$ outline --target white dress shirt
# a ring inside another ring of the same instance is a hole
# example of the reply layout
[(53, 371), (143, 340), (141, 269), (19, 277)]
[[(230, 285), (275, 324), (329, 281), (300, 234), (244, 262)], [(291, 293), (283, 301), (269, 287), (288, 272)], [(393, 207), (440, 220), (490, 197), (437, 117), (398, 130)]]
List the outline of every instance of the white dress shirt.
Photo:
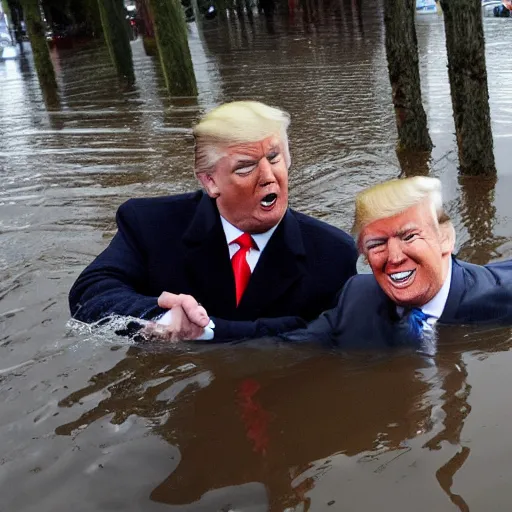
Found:
[[(420, 308), (429, 317), (426, 321), (427, 325), (423, 327), (427, 329), (430, 328), (435, 324), (442, 314), (446, 304), (450, 289), (452, 273), (452, 267), (453, 263), (450, 258), (448, 273), (444, 283), (438, 293), (427, 303)], [(404, 313), (404, 308), (400, 306), (397, 306), (397, 312), (400, 317), (402, 317)]]
[[(252, 272), (253, 272), (259, 259), (269, 240), (279, 224), (264, 233), (251, 235), (258, 249), (251, 248), (246, 255), (246, 259)], [(232, 242), (244, 233), (220, 215), (222, 225), (228, 246), (230, 257), (231, 259), (241, 247), (237, 244)], [(215, 325), (211, 319), (210, 323), (205, 327), (204, 332), (197, 340), (211, 340), (214, 336), (214, 330)], [(170, 309), (155, 321), (160, 324), (169, 325), (172, 320), (172, 310)]]
[[(264, 233), (251, 235), (258, 248), (256, 249), (251, 248), (246, 255), (246, 259), (252, 273), (255, 268), (260, 256), (278, 225), (277, 225)], [(230, 257), (231, 259), (241, 247), (237, 243), (233, 243), (236, 239), (244, 233), (226, 220), (226, 219), (221, 216), (221, 222), (229, 249)]]

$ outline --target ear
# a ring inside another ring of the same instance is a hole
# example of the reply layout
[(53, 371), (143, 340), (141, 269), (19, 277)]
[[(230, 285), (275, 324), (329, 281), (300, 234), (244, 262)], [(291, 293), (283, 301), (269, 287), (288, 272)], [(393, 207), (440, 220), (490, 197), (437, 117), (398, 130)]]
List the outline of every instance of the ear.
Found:
[(220, 191), (216, 184), (215, 177), (214, 173), (205, 172), (201, 172), (196, 175), (198, 180), (211, 198), (216, 198), (220, 196)]
[(454, 250), (455, 244), (455, 230), (451, 221), (441, 223), (439, 227), (440, 233), (441, 244), (441, 248), (443, 256), (448, 254), (452, 254)]

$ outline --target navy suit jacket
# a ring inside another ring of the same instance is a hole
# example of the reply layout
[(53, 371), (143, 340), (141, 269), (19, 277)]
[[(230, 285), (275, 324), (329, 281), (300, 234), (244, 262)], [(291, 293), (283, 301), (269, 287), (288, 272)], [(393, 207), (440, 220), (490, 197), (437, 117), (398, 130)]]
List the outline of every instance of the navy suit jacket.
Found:
[[(320, 341), (343, 348), (372, 349), (399, 346), (415, 342), (405, 338), (396, 309), (396, 305), (382, 290), (372, 274), (353, 276), (344, 287), (336, 307), (324, 313), (317, 319), (304, 328), (280, 335), (282, 339), (289, 341)], [(452, 276), (449, 293), (445, 307), (437, 323), (456, 325), (512, 325), (512, 261), (505, 261), (482, 266), (468, 263), (452, 258)]]
[(148, 320), (165, 311), (157, 306), (157, 297), (164, 291), (193, 295), (203, 306), (216, 323), (215, 340), (221, 340), (274, 334), (302, 326), (336, 304), (337, 294), (348, 279), (356, 273), (357, 252), (352, 238), (344, 232), (325, 223), (289, 209), (270, 239), (259, 259), (240, 304), (236, 306), (235, 286), (228, 247), (215, 201), (201, 191), (177, 196), (129, 200), (120, 207), (117, 214), (118, 231), (107, 248), (81, 274), (70, 291), (69, 299), (72, 316), (86, 322), (92, 322), (113, 314), (127, 315)]

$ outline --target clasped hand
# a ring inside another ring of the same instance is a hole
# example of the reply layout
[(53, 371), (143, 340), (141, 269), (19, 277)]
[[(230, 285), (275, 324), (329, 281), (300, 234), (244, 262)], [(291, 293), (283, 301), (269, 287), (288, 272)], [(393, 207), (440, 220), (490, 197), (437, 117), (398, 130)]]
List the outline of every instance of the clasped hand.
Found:
[(205, 309), (191, 295), (179, 294), (179, 295), (167, 292), (163, 292), (158, 299), (158, 305), (163, 308), (172, 310), (170, 324), (164, 324), (156, 322), (152, 322), (147, 325), (144, 330), (144, 334), (151, 339), (156, 339), (173, 342), (198, 339), (203, 335), (204, 329), (209, 323), (210, 319)]

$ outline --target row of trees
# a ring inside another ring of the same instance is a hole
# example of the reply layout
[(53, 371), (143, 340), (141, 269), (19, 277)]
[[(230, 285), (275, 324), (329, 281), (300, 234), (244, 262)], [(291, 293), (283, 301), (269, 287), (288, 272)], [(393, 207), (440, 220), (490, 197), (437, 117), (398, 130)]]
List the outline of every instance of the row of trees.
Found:
[[(461, 174), (480, 175), (495, 174), (485, 58), (485, 49), (481, 8), (481, 0), (440, 0), (444, 15), (449, 75)], [(384, 0), (387, 58), (398, 133), (398, 153), (410, 152), (430, 154), (432, 143), (427, 126), (427, 118), (422, 104), (415, 18), (415, 0)], [(187, 29), (181, 0), (136, 0), (146, 53), (159, 56), (166, 85), (170, 94), (193, 96), (198, 94), (187, 37)], [(97, 36), (102, 32), (113, 63), (120, 78), (131, 84), (135, 81), (128, 28), (123, 0), (73, 0), (73, 11), (81, 11)], [(71, 0), (43, 0), (42, 8), (39, 0), (2, 0), (10, 10), (14, 24), (20, 24), (22, 9), (33, 50), (35, 65), (42, 88), (50, 97), (57, 94), (57, 83), (45, 36), (45, 25), (40, 14), (44, 11), (48, 19), (56, 5), (71, 12)], [(222, 21), (226, 16), (227, 0), (218, 0), (219, 17)], [(236, 0), (236, 10), (241, 17), (244, 9), (243, 0)], [(198, 1), (192, 0), (198, 18)], [(252, 14), (251, 8), (247, 5), (247, 14)], [(101, 19), (101, 29), (96, 27)]]
[[(166, 86), (170, 94), (175, 95), (193, 96), (197, 95), (197, 88), (188, 41), (187, 27), (183, 8), (180, 0), (137, 0), (137, 9), (144, 39), (144, 47), (148, 55), (154, 55), (158, 54), (160, 61)], [(104, 34), (111, 58), (120, 77), (131, 83), (135, 81), (130, 43), (125, 20), (125, 12), (123, 0), (98, 0)]]
[[(103, 37), (108, 48), (111, 59), (120, 78), (129, 85), (135, 81), (127, 15), (123, 0), (54, 0), (2, 0), (11, 19), (19, 40), (22, 32), (21, 25), (22, 17), (25, 21), (27, 32), (31, 43), (36, 69), (41, 86), (46, 96), (53, 97), (57, 94), (57, 83), (46, 37), (47, 25), (51, 25), (52, 12), (65, 12), (68, 20), (83, 19), (89, 26), (88, 32), (95, 37)], [(186, 21), (180, 0), (138, 0), (138, 9), (145, 34), (145, 47), (148, 53), (159, 55), (163, 73), (169, 93), (175, 95), (197, 95), (197, 88), (188, 43)], [(47, 21), (43, 21), (43, 13)]]
[[(448, 69), (461, 173), (469, 175), (491, 175), (496, 174), (490, 118), (481, 0), (439, 0), (443, 10), (448, 60)], [(417, 40), (415, 26), (415, 0), (384, 0), (387, 58), (399, 139), (399, 151), (419, 151), (430, 152), (432, 145), (427, 126), (427, 121), (421, 98)]]

